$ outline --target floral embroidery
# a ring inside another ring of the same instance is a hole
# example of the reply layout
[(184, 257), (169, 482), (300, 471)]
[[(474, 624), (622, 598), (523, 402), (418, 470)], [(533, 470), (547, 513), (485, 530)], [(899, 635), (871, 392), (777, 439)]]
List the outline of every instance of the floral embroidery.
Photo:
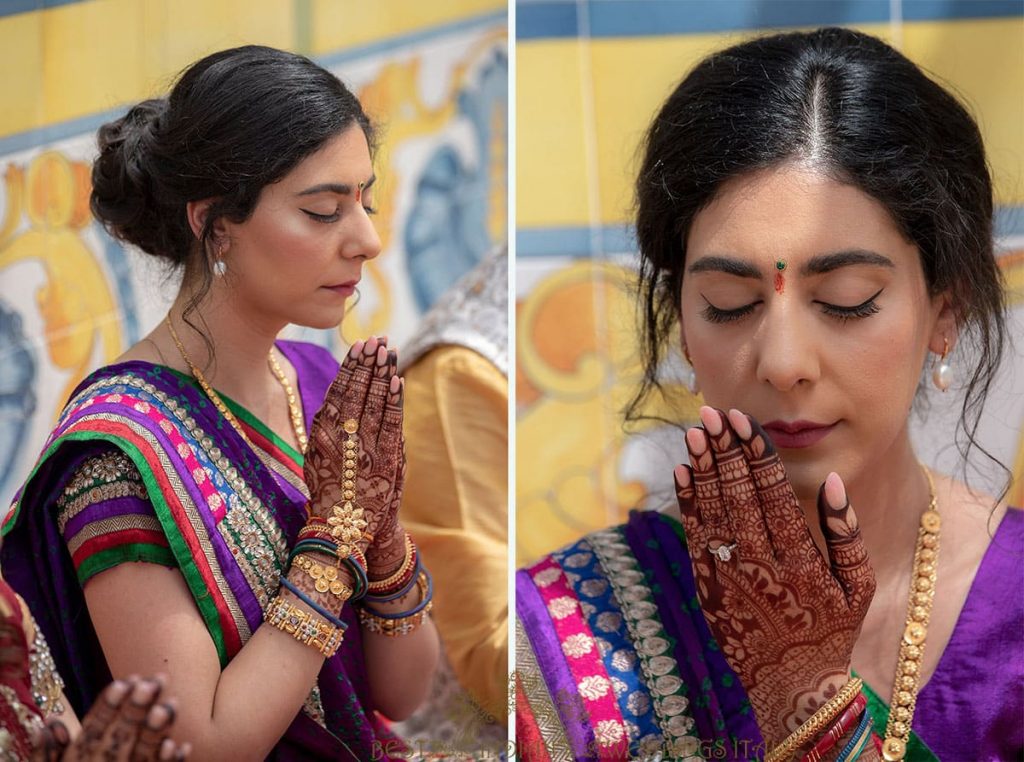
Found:
[(591, 652), (594, 647), (594, 640), (589, 636), (583, 633), (578, 633), (569, 636), (561, 645), (563, 651), (568, 657), (577, 658)]
[(589, 676), (582, 679), (578, 686), (580, 695), (587, 699), (594, 700), (598, 699), (606, 695), (611, 687), (610, 682), (606, 678), (599, 676)]

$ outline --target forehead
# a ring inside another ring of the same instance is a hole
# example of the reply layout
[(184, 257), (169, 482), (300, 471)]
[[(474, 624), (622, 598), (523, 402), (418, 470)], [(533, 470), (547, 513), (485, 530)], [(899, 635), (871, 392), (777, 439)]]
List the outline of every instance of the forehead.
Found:
[(687, 238), (687, 258), (709, 253), (724, 254), (735, 257), (784, 259), (794, 263), (826, 252), (857, 249), (879, 252), (896, 259), (917, 258), (917, 247), (905, 238), (887, 209), (879, 202), (854, 186), (839, 182), (821, 171), (800, 164), (787, 164), (741, 175), (724, 183), (709, 205), (696, 215)]
[(369, 179), (373, 173), (373, 168), (367, 141), (360, 125), (354, 124), (343, 132), (328, 140), (322, 147), (295, 166), (278, 184), (285, 190), (299, 189), (323, 183), (340, 183), (354, 186)]

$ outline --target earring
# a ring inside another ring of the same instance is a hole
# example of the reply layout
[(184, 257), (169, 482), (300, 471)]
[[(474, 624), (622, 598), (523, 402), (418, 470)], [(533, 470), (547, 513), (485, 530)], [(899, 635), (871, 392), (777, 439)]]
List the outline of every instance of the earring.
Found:
[(699, 382), (698, 382), (692, 360), (689, 355), (687, 347), (683, 344), (683, 349), (684, 355), (688, 364), (688, 368), (685, 372), (684, 377), (684, 383), (687, 389), (692, 395), (696, 396), (700, 393)]
[(227, 270), (226, 262), (222, 258), (223, 247), (218, 244), (217, 253), (217, 257), (212, 265), (212, 269), (215, 276), (219, 277), (223, 277)]
[(932, 375), (933, 385), (942, 392), (946, 392), (952, 383), (953, 373), (952, 367), (946, 363), (946, 359), (949, 349), (949, 344), (948, 339), (944, 336), (944, 348), (939, 363), (934, 369)]

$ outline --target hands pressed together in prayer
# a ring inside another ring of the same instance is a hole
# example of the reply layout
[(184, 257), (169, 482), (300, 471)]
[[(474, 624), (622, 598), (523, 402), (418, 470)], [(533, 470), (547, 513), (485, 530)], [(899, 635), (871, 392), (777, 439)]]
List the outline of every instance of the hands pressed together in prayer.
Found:
[(852, 652), (875, 589), (875, 580), (854, 514), (839, 476), (831, 473), (819, 492), (818, 512), (829, 555), (826, 560), (814, 542), (779, 455), (761, 426), (742, 412), (701, 408), (702, 427), (691, 428), (685, 437), (691, 464), (675, 468), (676, 491), (698, 593), (710, 630), (745, 687), (766, 742), (771, 747), (793, 731), (848, 682)]

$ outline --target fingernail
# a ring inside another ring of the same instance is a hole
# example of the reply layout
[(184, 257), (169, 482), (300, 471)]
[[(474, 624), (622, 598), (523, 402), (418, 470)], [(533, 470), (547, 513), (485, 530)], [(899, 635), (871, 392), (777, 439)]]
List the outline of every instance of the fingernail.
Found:
[(743, 440), (749, 440), (752, 436), (752, 429), (748, 417), (740, 411), (736, 409), (730, 409), (728, 416), (729, 421), (737, 435)]
[(700, 409), (700, 417), (707, 432), (712, 436), (717, 436), (721, 434), (723, 430), (723, 426), (719, 412), (713, 408), (703, 405)]
[(847, 504), (848, 498), (842, 481), (836, 472), (830, 472), (826, 478), (825, 483), (825, 493), (826, 501), (829, 507), (834, 510), (842, 510)]
[(376, 337), (370, 337), (366, 342), (364, 346), (364, 354), (368, 356), (372, 356), (376, 352), (378, 344)]
[(382, 345), (378, 347), (376, 355), (376, 364), (378, 367), (382, 367), (386, 365), (388, 361), (388, 352), (386, 348)]
[(129, 684), (121, 680), (115, 680), (104, 693), (106, 702), (113, 707), (118, 707), (127, 694), (129, 689)]
[(132, 692), (131, 697), (132, 702), (138, 704), (145, 704), (152, 700), (156, 692), (157, 685), (147, 680), (137, 684)]
[(364, 344), (363, 340), (357, 340), (352, 346), (349, 353), (349, 356), (354, 359), (359, 356), (362, 351)]
[(174, 743), (169, 737), (161, 743), (159, 750), (159, 758), (162, 760), (172, 760), (174, 753)]
[(691, 427), (686, 434), (686, 440), (692, 454), (699, 455), (703, 454), (707, 448), (707, 442), (704, 430), (699, 427)]
[(677, 485), (681, 488), (687, 488), (690, 484), (690, 476), (689, 471), (684, 465), (677, 465), (674, 470), (674, 474)]
[(70, 743), (70, 737), (69, 732), (65, 725), (60, 720), (55, 720), (50, 726), (51, 730), (56, 741), (62, 745), (66, 745)]
[(396, 376), (392, 376), (389, 383), (389, 389), (391, 393), (397, 393), (401, 387), (401, 379)]
[(159, 730), (167, 725), (171, 717), (166, 707), (158, 704), (148, 712), (146, 720), (146, 726), (153, 730)]

